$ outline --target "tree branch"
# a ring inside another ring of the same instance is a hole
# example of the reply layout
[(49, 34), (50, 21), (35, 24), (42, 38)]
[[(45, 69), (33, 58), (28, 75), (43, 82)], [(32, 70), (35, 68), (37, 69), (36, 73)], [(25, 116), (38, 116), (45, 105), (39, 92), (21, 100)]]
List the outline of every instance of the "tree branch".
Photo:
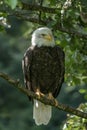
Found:
[(0, 77), (2, 78), (12, 85), (16, 88), (18, 89), (26, 95), (28, 96), (32, 96), (31, 97), (36, 99), (48, 105), (54, 106), (55, 107), (63, 111), (76, 115), (83, 118), (87, 119), (87, 113), (85, 113), (76, 109), (64, 104), (57, 102), (57, 100), (55, 99), (50, 99), (44, 95), (41, 95), (39, 96), (33, 92), (28, 90), (24, 87), (23, 86), (19, 81), (20, 80), (15, 80), (10, 77), (6, 74), (2, 73), (0, 73)]
[(56, 14), (57, 11), (58, 13), (58, 8), (53, 8), (45, 7), (38, 5), (34, 4), (24, 3), (22, 1), (22, 9), (34, 11), (39, 11), (47, 13), (51, 13)]

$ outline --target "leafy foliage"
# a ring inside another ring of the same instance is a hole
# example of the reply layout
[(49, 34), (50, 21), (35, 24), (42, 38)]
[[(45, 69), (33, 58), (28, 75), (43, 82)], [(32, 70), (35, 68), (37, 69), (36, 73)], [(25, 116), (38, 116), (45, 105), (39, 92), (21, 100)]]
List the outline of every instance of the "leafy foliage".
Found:
[(16, 6), (18, 1), (16, 0), (5, 0), (6, 4), (8, 4), (13, 10)]
[[(74, 130), (72, 129), (77, 130), (86, 130), (87, 128), (87, 119), (81, 118), (73, 115), (69, 115), (65, 124), (64, 125), (63, 130)], [(79, 104), (81, 105), (78, 107), (78, 110), (80, 110), (87, 113), (87, 103), (83, 104)]]

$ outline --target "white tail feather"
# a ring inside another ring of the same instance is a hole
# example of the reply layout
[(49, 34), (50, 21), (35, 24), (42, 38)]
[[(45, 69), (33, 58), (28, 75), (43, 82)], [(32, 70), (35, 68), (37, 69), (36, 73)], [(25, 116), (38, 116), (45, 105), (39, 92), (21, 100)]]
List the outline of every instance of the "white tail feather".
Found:
[(47, 105), (44, 104), (37, 100), (34, 100), (33, 113), (33, 119), (35, 119), (35, 123), (38, 125), (42, 125), (41, 124), (47, 125), (49, 122), (51, 117), (52, 111), (52, 110), (51, 106)]

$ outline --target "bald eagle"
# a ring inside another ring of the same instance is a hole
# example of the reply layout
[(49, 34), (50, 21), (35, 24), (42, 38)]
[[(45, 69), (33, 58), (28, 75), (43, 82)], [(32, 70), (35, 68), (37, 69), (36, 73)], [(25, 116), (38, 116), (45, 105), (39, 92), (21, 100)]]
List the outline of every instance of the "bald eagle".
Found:
[[(41, 27), (43, 28), (39, 28), (33, 32), (31, 42), (32, 44), (27, 50), (22, 61), (22, 65), (24, 76), (24, 81), (27, 89), (34, 92), (35, 93), (39, 94), (42, 93), (46, 95), (52, 95), (55, 99), (59, 93), (61, 87), (64, 80), (64, 75), (65, 69), (64, 60), (65, 58), (63, 50), (57, 45), (55, 45), (54, 37), (53, 36), (52, 32), (49, 28), (45, 27)], [(47, 125), (51, 117), (52, 113), (52, 107), (48, 105), (46, 105), (37, 100), (33, 99), (32, 99), (34, 104), (33, 105), (33, 118), (35, 119), (35, 123), (38, 125), (45, 124), (43, 125)], [(29, 97), (30, 99), (32, 98), (30, 97)]]

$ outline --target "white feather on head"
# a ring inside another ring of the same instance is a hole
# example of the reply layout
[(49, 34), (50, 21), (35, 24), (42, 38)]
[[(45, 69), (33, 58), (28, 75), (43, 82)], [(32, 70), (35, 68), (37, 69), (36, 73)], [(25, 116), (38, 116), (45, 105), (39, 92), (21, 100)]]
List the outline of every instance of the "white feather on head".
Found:
[(45, 46), (51, 46), (51, 47), (55, 46), (55, 43), (53, 35), (51, 29), (50, 29), (47, 27), (42, 27), (37, 29), (33, 32), (31, 41), (33, 46), (37, 45), (38, 47)]

